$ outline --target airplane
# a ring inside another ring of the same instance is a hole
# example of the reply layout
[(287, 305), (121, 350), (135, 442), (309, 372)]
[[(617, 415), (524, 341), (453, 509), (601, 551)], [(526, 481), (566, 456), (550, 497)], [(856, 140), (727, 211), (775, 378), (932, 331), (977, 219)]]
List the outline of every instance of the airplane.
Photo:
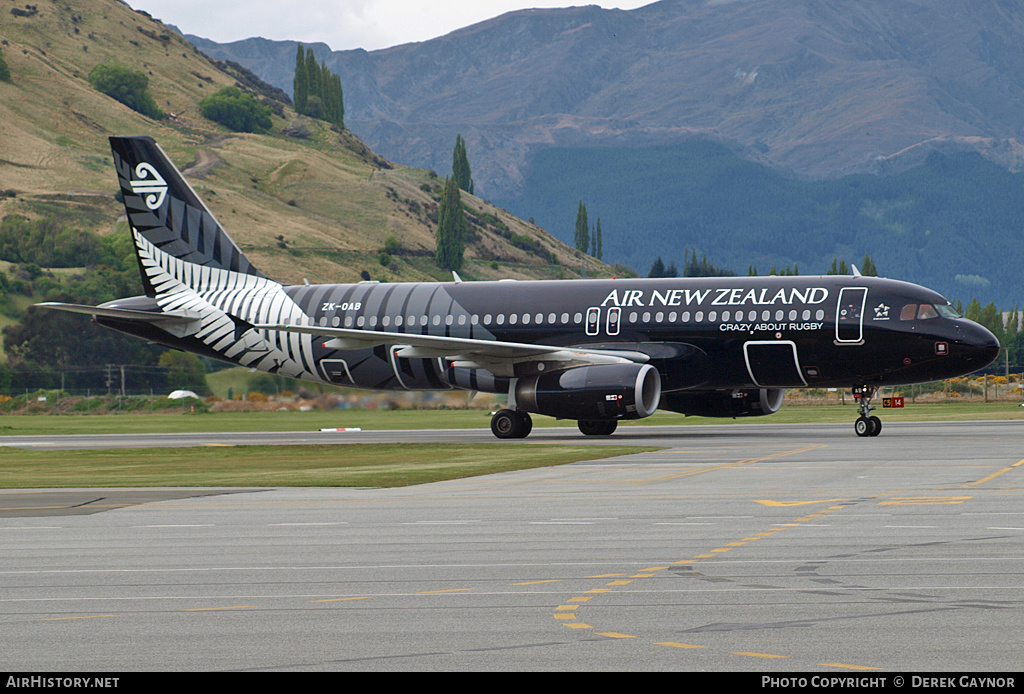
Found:
[(526, 438), (532, 428), (531, 413), (576, 421), (583, 435), (608, 436), (621, 420), (645, 418), (660, 409), (687, 415), (734, 418), (775, 414), (789, 388), (852, 388), (859, 397), (855, 434), (876, 437), (882, 429), (871, 402), (878, 388), (958, 377), (986, 366), (998, 355), (999, 343), (989, 330), (959, 315), (939, 293), (904, 281), (861, 276), (811, 276), (520, 281), (439, 282), (285, 285), (263, 275), (249, 261), (157, 143), (150, 137), (110, 137), (114, 161), (146, 294), (93, 306), (48, 302), (37, 306), (91, 315), (101, 325), (173, 348), (306, 381), (377, 390), (468, 390), (508, 395), (508, 404), (492, 416), (491, 430), (498, 439)]

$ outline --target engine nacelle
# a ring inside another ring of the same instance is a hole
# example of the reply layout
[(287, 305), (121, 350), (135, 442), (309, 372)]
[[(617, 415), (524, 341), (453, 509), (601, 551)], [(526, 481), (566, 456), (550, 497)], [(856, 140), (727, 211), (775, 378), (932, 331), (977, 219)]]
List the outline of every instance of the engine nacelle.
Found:
[(768, 415), (777, 412), (783, 404), (785, 389), (777, 388), (762, 388), (731, 391), (683, 391), (664, 394), (661, 399), (661, 408), (682, 414), (709, 417), (743, 417)]
[(653, 366), (637, 364), (610, 364), (575, 367), (520, 379), (515, 386), (516, 407), (526, 411), (565, 419), (596, 420), (638, 419), (651, 415), (658, 409), (661, 396), (661, 381), (659, 373)]

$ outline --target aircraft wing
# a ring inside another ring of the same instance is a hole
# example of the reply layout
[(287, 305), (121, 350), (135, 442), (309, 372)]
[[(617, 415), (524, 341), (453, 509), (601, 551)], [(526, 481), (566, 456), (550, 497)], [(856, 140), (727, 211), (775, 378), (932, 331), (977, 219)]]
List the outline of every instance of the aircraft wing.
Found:
[(514, 376), (514, 365), (534, 361), (556, 362), (562, 367), (592, 364), (625, 363), (629, 362), (644, 363), (649, 360), (648, 354), (632, 351), (600, 350), (478, 339), (329, 327), (311, 325), (303, 326), (292, 325), (256, 324), (255, 329), (302, 333), (331, 338), (324, 342), (325, 347), (337, 349), (362, 349), (385, 345), (399, 346), (396, 356), (403, 358), (443, 358), (457, 367), (486, 369), (499, 376)]

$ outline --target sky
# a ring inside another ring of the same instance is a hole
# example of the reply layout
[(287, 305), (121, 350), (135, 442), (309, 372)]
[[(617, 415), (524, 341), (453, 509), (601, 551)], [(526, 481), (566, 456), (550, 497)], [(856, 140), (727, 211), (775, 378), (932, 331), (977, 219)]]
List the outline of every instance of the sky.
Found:
[(167, 24), (173, 24), (182, 32), (225, 43), (256, 36), (277, 40), (295, 40), (305, 43), (324, 42), (334, 50), (362, 48), (372, 50), (413, 42), (424, 41), (514, 10), (535, 7), (565, 7), (575, 5), (595, 4), (607, 8), (632, 9), (649, 4), (655, 0), (502, 0), (304, 0), (297, 2), (282, 0), (126, 0), (132, 8), (145, 11)]

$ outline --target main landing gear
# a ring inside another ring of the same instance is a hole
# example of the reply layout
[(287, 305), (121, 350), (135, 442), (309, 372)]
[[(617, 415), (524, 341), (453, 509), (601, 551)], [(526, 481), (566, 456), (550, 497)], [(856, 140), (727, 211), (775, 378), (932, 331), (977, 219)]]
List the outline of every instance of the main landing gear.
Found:
[(584, 435), (591, 436), (607, 436), (612, 434), (617, 428), (617, 420), (578, 420), (578, 428)]
[(876, 416), (870, 415), (870, 411), (874, 409), (871, 405), (871, 401), (877, 389), (871, 386), (864, 385), (864, 386), (854, 388), (853, 392), (855, 396), (859, 395), (860, 402), (858, 407), (860, 415), (855, 422), (855, 433), (861, 437), (872, 437), (877, 436), (881, 433), (882, 425), (881, 420)]
[(525, 438), (532, 429), (532, 419), (528, 413), (521, 411), (509, 409), (503, 409), (492, 415), (491, 430), (495, 437), (503, 439)]

